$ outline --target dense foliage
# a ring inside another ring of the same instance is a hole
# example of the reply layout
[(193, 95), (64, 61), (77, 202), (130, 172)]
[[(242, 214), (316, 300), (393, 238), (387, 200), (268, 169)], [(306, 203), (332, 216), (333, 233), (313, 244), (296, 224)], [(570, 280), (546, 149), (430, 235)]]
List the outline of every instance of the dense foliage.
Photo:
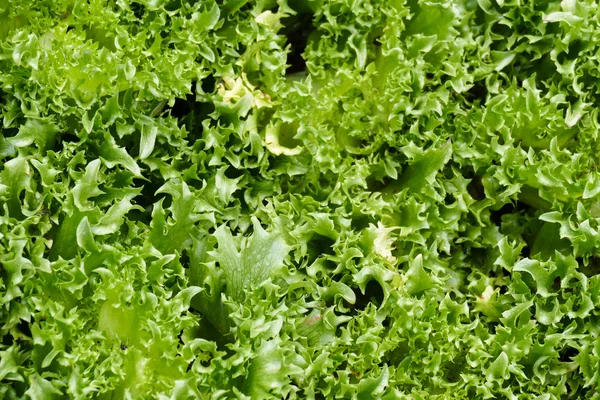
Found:
[(0, 0), (0, 399), (53, 399), (338, 398), (371, 399), (600, 399), (600, 153), (598, 105), (600, 101), (600, 22), (596, 1), (434, 0)]

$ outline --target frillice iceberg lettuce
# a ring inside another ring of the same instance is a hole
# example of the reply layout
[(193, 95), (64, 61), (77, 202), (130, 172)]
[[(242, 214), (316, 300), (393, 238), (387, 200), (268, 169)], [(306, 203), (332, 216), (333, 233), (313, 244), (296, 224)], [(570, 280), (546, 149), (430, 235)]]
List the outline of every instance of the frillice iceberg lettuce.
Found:
[(0, 2), (0, 393), (1, 399), (361, 399), (600, 399), (600, 122), (597, 104), (600, 100), (600, 20), (596, 1), (417, 0), (5, 0)]

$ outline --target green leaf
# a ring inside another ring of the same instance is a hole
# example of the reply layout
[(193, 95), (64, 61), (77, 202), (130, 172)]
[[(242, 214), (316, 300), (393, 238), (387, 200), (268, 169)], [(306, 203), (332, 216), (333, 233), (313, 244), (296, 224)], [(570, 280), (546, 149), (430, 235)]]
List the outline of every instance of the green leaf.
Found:
[(185, 182), (177, 183), (170, 181), (158, 189), (157, 193), (166, 193), (171, 195), (172, 199), (172, 203), (169, 209), (171, 219), (167, 220), (167, 215), (162, 206), (164, 198), (154, 204), (152, 215), (151, 230), (148, 238), (150, 243), (163, 254), (171, 254), (175, 251), (179, 252), (191, 242), (195, 222), (199, 220), (200, 216), (195, 211), (197, 204), (196, 199)]
[(19, 128), (18, 134), (14, 137), (7, 139), (11, 144), (17, 148), (30, 146), (31, 144), (35, 144), (40, 150), (44, 154), (46, 150), (52, 147), (55, 139), (56, 133), (59, 131), (57, 126), (51, 123), (35, 119), (27, 119), (26, 123)]
[(435, 182), (435, 177), (442, 168), (450, 159), (452, 155), (452, 144), (448, 141), (440, 149), (430, 148), (425, 151), (417, 148), (413, 145), (405, 147), (404, 151), (412, 160), (411, 164), (407, 168), (400, 177), (398, 181), (389, 186), (385, 189), (385, 193), (393, 193), (398, 192), (406, 188), (413, 192), (419, 192), (422, 188)]
[(141, 170), (134, 160), (127, 152), (124, 148), (119, 147), (112, 136), (108, 134), (104, 134), (104, 141), (101, 146), (98, 146), (98, 154), (100, 155), (101, 159), (108, 168), (112, 168), (116, 165), (122, 165), (136, 176), (141, 176)]
[(284, 351), (278, 345), (278, 340), (264, 342), (257, 350), (254, 359), (253, 359), (243, 386), (243, 392), (251, 398), (267, 398), (273, 396), (274, 393), (280, 392), (289, 381), (289, 374), (300, 374), (302, 370), (286, 359)]
[(404, 276), (405, 280), (405, 286), (404, 286), (408, 293), (413, 294), (417, 294), (432, 288), (434, 285), (434, 281), (431, 276), (427, 273), (423, 267), (423, 258), (422, 254), (419, 254), (410, 262), (408, 270)]
[(538, 255), (543, 260), (547, 260), (553, 257), (556, 250), (566, 255), (572, 253), (572, 247), (569, 241), (560, 237), (560, 225), (555, 223), (544, 223), (536, 236), (531, 249), (531, 255)]
[(215, 231), (215, 236), (218, 242), (218, 248), (211, 253), (223, 270), (226, 283), (226, 292), (234, 301), (242, 302), (248, 290), (259, 285), (270, 277), (274, 271), (282, 267), (291, 248), (284, 239), (282, 233), (278, 231), (268, 232), (263, 228), (257, 218), (252, 218), (253, 233), (248, 239), (240, 236), (234, 237), (226, 226), (222, 225)]
[(19, 372), (19, 368), (24, 360), (23, 359), (23, 354), (19, 352), (17, 345), (13, 345), (4, 350), (0, 352), (0, 381), (5, 379), (15, 381), (23, 381), (23, 379)]
[(25, 393), (29, 398), (33, 400), (53, 399), (57, 399), (64, 394), (49, 381), (37, 374), (30, 375), (29, 384), (29, 388)]
[(156, 126), (149, 126), (143, 125), (141, 132), (139, 158), (143, 160), (151, 155), (154, 149), (158, 130)]
[(536, 283), (537, 293), (544, 297), (547, 297), (551, 294), (550, 290), (553, 284), (553, 279), (551, 279), (551, 275), (547, 268), (545, 268), (541, 262), (537, 260), (523, 259), (516, 264), (513, 268), (513, 272), (525, 272), (531, 276)]
[(491, 381), (501, 379), (507, 379), (508, 375), (508, 369), (509, 361), (508, 357), (506, 353), (502, 352), (490, 365), (487, 369), (486, 374), (487, 381)]
[(220, 10), (216, 3), (212, 2), (212, 6), (209, 11), (207, 6), (206, 11), (202, 12), (199, 16), (197, 22), (199, 26), (203, 27), (203, 29), (208, 30), (213, 29), (219, 20), (220, 16)]
[(381, 372), (379, 376), (371, 377), (362, 379), (358, 386), (357, 394), (362, 398), (378, 398), (383, 393), (385, 389), (388, 385), (389, 375), (389, 371), (387, 365), (384, 365)]
[(76, 234), (77, 236), (77, 244), (83, 249), (89, 252), (97, 252), (98, 250), (92, 231), (92, 229), (88, 221), (87, 217), (83, 217), (77, 228)]
[(20, 219), (23, 215), (23, 205), (21, 202), (21, 196), (24, 191), (31, 191), (32, 180), (31, 177), (31, 170), (26, 159), (22, 157), (10, 159), (4, 164), (4, 168), (0, 176), (2, 184), (7, 187), (6, 202), (9, 214), (12, 218)]

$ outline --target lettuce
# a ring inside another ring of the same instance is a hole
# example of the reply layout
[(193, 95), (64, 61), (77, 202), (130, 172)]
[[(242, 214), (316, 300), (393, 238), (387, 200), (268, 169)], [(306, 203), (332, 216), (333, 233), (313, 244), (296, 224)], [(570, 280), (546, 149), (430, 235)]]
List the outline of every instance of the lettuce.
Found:
[(5, 0), (0, 9), (0, 399), (226, 399), (306, 398), (395, 399), (499, 398), (518, 399), (600, 398), (600, 173), (597, 103), (600, 95), (597, 44), (600, 26), (594, 1), (281, 0)]

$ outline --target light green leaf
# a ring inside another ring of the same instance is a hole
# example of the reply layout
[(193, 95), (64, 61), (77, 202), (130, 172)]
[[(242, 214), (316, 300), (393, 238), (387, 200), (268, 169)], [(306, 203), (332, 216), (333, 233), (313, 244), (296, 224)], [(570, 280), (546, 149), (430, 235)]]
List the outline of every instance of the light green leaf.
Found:
[(249, 238), (233, 237), (228, 228), (222, 225), (214, 232), (218, 242), (218, 249), (212, 252), (213, 257), (218, 261), (220, 266), (223, 270), (226, 281), (226, 293), (236, 301), (243, 301), (247, 291), (268, 279), (275, 270), (283, 267), (285, 259), (291, 249), (279, 231), (267, 232), (256, 218), (252, 218), (253, 233)]
[(9, 142), (16, 147), (26, 147), (35, 144), (41, 151), (43, 154), (48, 149), (52, 147), (58, 130), (57, 126), (51, 123), (36, 119), (27, 119), (26, 123), (19, 128), (18, 134), (14, 137), (8, 139)]

